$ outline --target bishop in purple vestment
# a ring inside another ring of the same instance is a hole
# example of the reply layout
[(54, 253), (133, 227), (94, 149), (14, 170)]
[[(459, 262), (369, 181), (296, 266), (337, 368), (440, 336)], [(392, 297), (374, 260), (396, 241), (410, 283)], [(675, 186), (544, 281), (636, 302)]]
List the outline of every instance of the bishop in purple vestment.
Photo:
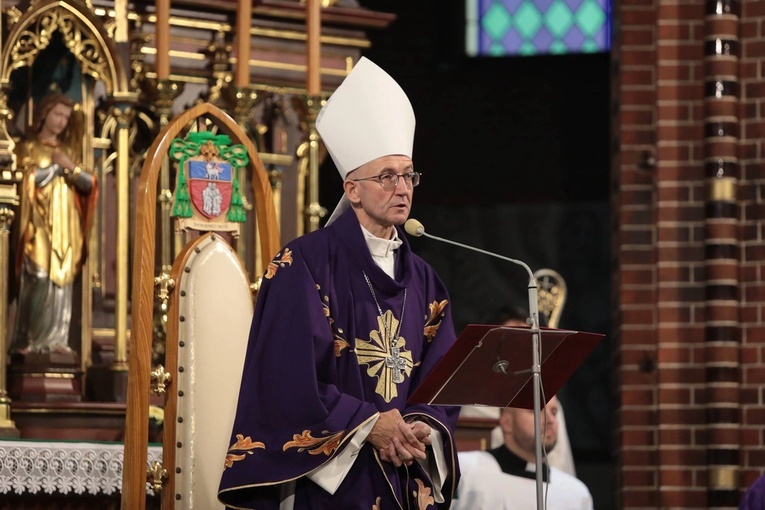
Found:
[(391, 77), (363, 58), (323, 108), (316, 125), (344, 180), (345, 196), (325, 228), (297, 239), (281, 249), (267, 269), (257, 303), (247, 351), (236, 417), (219, 493), (220, 500), (232, 508), (270, 509), (417, 510), (449, 508), (459, 475), (453, 433), (459, 408), (406, 403), (408, 398), (455, 340), (448, 293), (433, 269), (411, 251), (401, 226), (408, 217), (414, 187), (420, 182), (411, 160), (414, 120), (409, 101)]

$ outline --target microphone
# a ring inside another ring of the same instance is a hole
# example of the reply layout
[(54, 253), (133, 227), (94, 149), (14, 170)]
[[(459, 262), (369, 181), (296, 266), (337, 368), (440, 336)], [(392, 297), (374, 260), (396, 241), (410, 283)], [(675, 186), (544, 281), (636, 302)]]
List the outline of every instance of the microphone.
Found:
[(423, 224), (414, 218), (410, 218), (405, 222), (404, 227), (405, 231), (410, 235), (414, 237), (420, 237), (425, 234), (425, 230)]
[[(524, 268), (529, 276), (528, 292), (529, 310), (531, 322), (532, 344), (532, 365), (531, 369), (533, 385), (535, 444), (535, 456), (536, 466), (542, 466), (541, 423), (540, 411), (541, 407), (541, 351), (540, 332), (538, 318), (538, 290), (537, 283), (529, 266), (524, 262), (478, 248), (426, 233), (424, 225), (413, 217), (405, 221), (404, 228), (406, 233), (414, 237), (426, 237), (511, 262)], [(542, 469), (537, 469), (536, 478), (537, 502), (537, 508), (541, 509), (542, 495)]]

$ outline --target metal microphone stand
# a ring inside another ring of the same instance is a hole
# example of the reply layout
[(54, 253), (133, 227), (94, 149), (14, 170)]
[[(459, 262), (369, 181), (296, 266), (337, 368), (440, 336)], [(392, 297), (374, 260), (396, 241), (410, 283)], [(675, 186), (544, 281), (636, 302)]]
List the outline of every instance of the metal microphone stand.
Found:
[(541, 348), (538, 305), (538, 287), (532, 272), (526, 264), (521, 262), (526, 269), (530, 276), (528, 292), (532, 339), (532, 376), (534, 411), (535, 464), (536, 482), (536, 492), (537, 510), (543, 510), (543, 468), (541, 428)]
[(426, 233), (420, 223), (419, 228), (414, 235), (421, 235), (497, 258), (508, 261), (521, 266), (526, 270), (529, 276), (528, 293), (530, 321), (530, 331), (532, 335), (532, 365), (531, 370), (533, 387), (535, 456), (536, 472), (536, 492), (537, 510), (543, 510), (544, 506), (543, 495), (543, 469), (541, 429), (541, 348), (538, 305), (538, 286), (530, 267), (524, 262), (460, 243)]

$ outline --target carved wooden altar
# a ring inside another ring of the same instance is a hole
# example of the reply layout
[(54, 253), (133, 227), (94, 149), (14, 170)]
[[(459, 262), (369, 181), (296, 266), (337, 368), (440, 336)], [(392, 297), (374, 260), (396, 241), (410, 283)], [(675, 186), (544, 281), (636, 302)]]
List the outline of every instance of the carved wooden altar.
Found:
[[(0, 85), (0, 261), (0, 293), (12, 296), (15, 284), (11, 256), (15, 251), (15, 219), (18, 211), (20, 174), (13, 151), (29, 119), (42, 81), (60, 88), (79, 102), (86, 119), (83, 166), (93, 170), (100, 182), (100, 192), (87, 261), (78, 282), (75, 315), (69, 343), (78, 352), (81, 365), (69, 376), (52, 380), (43, 368), (21, 375), (9, 366), (15, 378), (24, 377), (25, 385), (42, 381), (76, 394), (78, 402), (45, 402), (40, 399), (9, 399), (5, 356), (0, 354), (0, 435), (11, 436), (20, 432), (22, 438), (121, 440), (126, 386), (131, 278), (129, 257), (134, 243), (136, 179), (152, 141), (170, 118), (199, 102), (210, 102), (226, 111), (250, 134), (269, 173), (283, 244), (308, 230), (309, 129), (322, 97), (327, 97), (342, 80), (369, 43), (367, 31), (386, 28), (394, 16), (360, 8), (354, 0), (323, 1), (320, 68), (321, 94), (315, 98), (306, 95), (306, 5), (298, 0), (253, 0), (249, 27), (248, 84), (242, 88), (234, 85), (237, 0), (172, 0), (168, 27), (158, 26), (154, 1), (31, 0), (2, 2)], [(163, 359), (163, 270), (184, 243), (183, 235), (174, 232), (169, 217), (173, 175), (165, 168), (156, 193), (158, 217), (162, 218), (157, 238), (161, 254), (156, 261), (158, 289), (155, 323), (155, 359)], [(254, 282), (263, 274), (250, 191), (242, 197), (248, 218), (238, 249)], [(12, 299), (0, 301), (0, 345), (5, 354), (16, 308)], [(164, 29), (169, 37), (170, 76), (161, 80), (157, 73), (157, 42)], [(17, 396), (24, 397), (24, 385), (16, 384)]]
[[(124, 466), (123, 445), (118, 443), (72, 442), (8, 440), (0, 440), (0, 456), (3, 460), (0, 470), (0, 510), (29, 510), (57, 508), (62, 509), (118, 509)], [(160, 461), (162, 455), (162, 447), (153, 445), (148, 448), (148, 464)], [(147, 487), (147, 508), (159, 508), (159, 498)]]

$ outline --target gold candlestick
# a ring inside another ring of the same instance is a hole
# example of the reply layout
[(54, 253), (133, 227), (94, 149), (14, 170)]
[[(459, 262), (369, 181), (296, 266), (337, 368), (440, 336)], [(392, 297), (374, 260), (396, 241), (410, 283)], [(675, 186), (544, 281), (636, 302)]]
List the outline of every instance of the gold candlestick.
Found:
[[(233, 95), (232, 99), (233, 103), (234, 119), (246, 133), (250, 133), (249, 125), (253, 115), (253, 111), (259, 100), (259, 97), (256, 90), (248, 86), (243, 87), (235, 87), (232, 89)], [(244, 190), (247, 182), (247, 169), (243, 167), (238, 169), (237, 176), (239, 183), (240, 189)], [(244, 261), (246, 253), (246, 247), (244, 242), (237, 242), (237, 255)], [(244, 209), (249, 212), (253, 209), (253, 204), (249, 203), (244, 192), (241, 197)], [(256, 242), (256, 261), (259, 260), (259, 242)], [(253, 223), (256, 241), (258, 235), (256, 223)], [(258, 151), (262, 151), (263, 147), (256, 147)]]
[[(241, 87), (237, 86), (232, 89), (233, 94), (231, 99), (233, 108), (233, 115), (235, 120), (245, 132), (251, 131), (249, 125), (253, 116), (253, 111), (259, 101), (259, 96), (256, 89), (248, 86)], [(260, 152), (264, 149), (261, 147), (257, 147)]]
[[(169, 163), (167, 157), (162, 165), (160, 173), (160, 192), (157, 200), (161, 204), (160, 229), (161, 233), (160, 256), (162, 265), (171, 265), (176, 251), (173, 247), (174, 233), (173, 234), (171, 213), (172, 201), (171, 181)], [(180, 83), (169, 80), (160, 80), (155, 83), (154, 109), (159, 118), (159, 123), (161, 128), (168, 124), (172, 116), (172, 106), (176, 97), (182, 92), (183, 88)]]
[(222, 32), (218, 32), (212, 36), (210, 44), (201, 52), (205, 55), (210, 76), (208, 80), (208, 92), (205, 100), (223, 109), (227, 108), (225, 93), (230, 86), (233, 78), (229, 57), (232, 51), (232, 46), (226, 39), (226, 34)]
[(155, 82), (149, 82), (149, 86), (154, 85), (154, 91), (155, 97), (153, 102), (155, 112), (159, 118), (160, 128), (167, 125), (172, 116), (172, 108), (174, 101), (183, 90), (182, 84), (168, 79), (162, 79)]
[(316, 118), (322, 106), (322, 100), (321, 96), (308, 96), (306, 99), (307, 113), (307, 125), (309, 138), (308, 187), (308, 204), (305, 210), (305, 214), (307, 219), (307, 232), (318, 230), (320, 220), (325, 216), (327, 212), (326, 208), (322, 207), (319, 202), (319, 141), (320, 137), (316, 128)]

